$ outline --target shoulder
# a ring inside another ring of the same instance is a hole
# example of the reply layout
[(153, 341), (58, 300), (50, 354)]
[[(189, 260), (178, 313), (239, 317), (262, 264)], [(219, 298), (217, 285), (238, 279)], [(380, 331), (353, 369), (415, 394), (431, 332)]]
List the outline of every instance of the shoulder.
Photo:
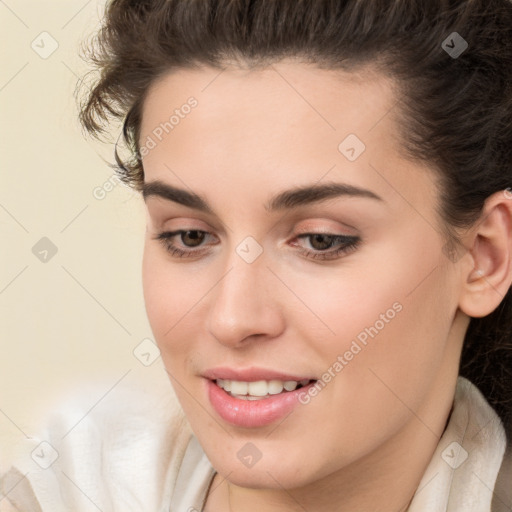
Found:
[(442, 435), (407, 512), (417, 512), (427, 510), (449, 510), (455, 512), (476, 512), (494, 510), (491, 506), (497, 490), (497, 481), (507, 445), (507, 439), (503, 425), (499, 417), (476, 386), (463, 377), (458, 377), (452, 410), (445, 430)]
[(63, 403), (52, 416), (38, 438), (26, 440), (26, 447), (14, 463), (14, 467), (2, 478), (0, 490), (8, 497), (0, 502), (6, 511), (8, 501), (25, 512), (70, 511), (79, 512), (92, 509), (133, 511), (160, 510), (173, 488), (191, 433), (190, 428), (171, 389), (150, 391), (130, 385), (120, 386), (106, 395), (101, 386), (89, 389), (79, 395), (81, 399)]
[[(504, 426), (501, 419), (479, 389), (472, 383), (465, 378), (459, 377), (456, 398), (459, 402), (460, 416), (458, 426), (463, 432), (461, 444), (465, 449), (464, 456), (467, 460), (464, 469), (469, 474), (464, 482), (473, 490), (465, 495), (473, 495), (479, 490), (481, 496), (487, 498), (491, 503), (491, 510), (512, 510), (512, 448)], [(465, 472), (460, 470), (461, 476)], [(458, 480), (454, 478), (454, 485)]]

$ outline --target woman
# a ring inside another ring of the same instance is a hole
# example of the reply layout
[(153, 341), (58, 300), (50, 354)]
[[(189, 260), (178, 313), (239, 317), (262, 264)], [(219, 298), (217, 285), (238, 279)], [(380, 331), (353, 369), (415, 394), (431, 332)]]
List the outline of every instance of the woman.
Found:
[(197, 0), (112, 0), (91, 56), (101, 73), (82, 103), (81, 120), (88, 132), (99, 136), (110, 119), (121, 119), (130, 157), (116, 156), (120, 178), (141, 193), (148, 211), (143, 268), (144, 295), (149, 322), (182, 411), (158, 411), (159, 406), (120, 417), (112, 410), (87, 418), (90, 426), (72, 440), (58, 435), (59, 425), (50, 427), (48, 437), (61, 455), (57, 462), (7, 494), (2, 510), (136, 510), (228, 512), (275, 511), (502, 511), (512, 509), (509, 440), (512, 429), (512, 265), (512, 4), (506, 0), (394, 0), (388, 3), (377, 0)]

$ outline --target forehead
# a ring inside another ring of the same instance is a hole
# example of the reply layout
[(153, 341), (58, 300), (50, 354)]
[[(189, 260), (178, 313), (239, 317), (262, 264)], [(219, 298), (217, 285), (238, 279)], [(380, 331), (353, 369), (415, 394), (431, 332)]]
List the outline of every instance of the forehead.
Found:
[[(255, 125), (261, 137), (266, 133), (271, 136), (286, 127), (286, 133), (296, 135), (306, 132), (310, 138), (317, 132), (323, 138), (326, 134), (339, 137), (346, 131), (366, 134), (382, 120), (383, 115), (389, 113), (396, 103), (393, 80), (369, 67), (351, 72), (336, 70), (320, 69), (312, 65), (291, 60), (285, 60), (262, 68), (243, 68), (231, 66), (222, 70), (206, 67), (191, 69), (177, 69), (159, 78), (149, 89), (143, 110), (142, 134), (149, 132), (161, 122), (169, 118), (173, 111), (183, 106), (191, 96), (197, 99), (199, 108), (194, 109), (192, 122), (183, 123), (179, 131), (186, 131), (186, 125), (193, 125), (194, 129), (207, 128), (212, 122), (216, 123), (215, 137), (219, 138), (227, 131), (236, 129), (246, 134)], [(232, 121), (242, 121), (246, 122), (233, 126)]]
[[(176, 70), (161, 77), (149, 90), (144, 104), (139, 145), (151, 147), (143, 158), (146, 181), (157, 179), (189, 187), (208, 196), (206, 181), (229, 185), (232, 189), (238, 182), (247, 192), (235, 191), (241, 201), (252, 199), (246, 194), (263, 188), (277, 190), (297, 184), (321, 180), (325, 177), (373, 189), (380, 195), (390, 195), (390, 189), (407, 191), (410, 202), (424, 202), (426, 189), (430, 188), (432, 176), (425, 173), (429, 166), (404, 160), (401, 150), (397, 86), (392, 79), (370, 68), (354, 72), (320, 69), (312, 65), (291, 61), (282, 61), (261, 69), (244, 69), (234, 66), (222, 70), (206, 67)], [(415, 173), (410, 169), (422, 167), (422, 173)], [(192, 97), (195, 103), (193, 108), (187, 107)]]
[[(192, 138), (195, 142), (195, 155), (226, 156), (226, 149), (235, 157), (234, 151), (244, 152), (254, 158), (281, 160), (283, 148), (288, 148), (287, 157), (293, 159), (295, 154), (302, 160), (317, 159), (319, 151), (336, 155), (340, 143), (349, 135), (356, 135), (370, 151), (383, 142), (397, 149), (395, 113), (397, 100), (391, 79), (369, 68), (355, 72), (320, 69), (312, 65), (288, 60), (272, 64), (265, 68), (247, 69), (231, 66), (223, 70), (204, 67), (193, 69), (177, 69), (163, 76), (152, 85), (147, 94), (143, 108), (140, 141), (142, 145), (148, 136), (155, 140), (157, 147), (148, 152), (144, 164), (149, 164), (164, 152), (180, 159), (180, 148), (186, 149), (188, 159), (195, 158), (188, 143)], [(193, 97), (197, 105), (191, 109), (187, 104)]]

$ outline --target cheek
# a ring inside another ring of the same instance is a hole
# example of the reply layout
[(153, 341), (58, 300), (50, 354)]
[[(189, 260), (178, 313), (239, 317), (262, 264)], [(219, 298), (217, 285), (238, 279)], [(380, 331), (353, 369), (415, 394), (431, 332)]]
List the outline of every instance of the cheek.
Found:
[[(402, 411), (406, 415), (408, 408), (418, 410), (428, 394), (446, 358), (446, 351), (452, 318), (452, 307), (449, 292), (449, 276), (439, 267), (430, 274), (432, 266), (415, 265), (415, 272), (403, 272), (400, 278), (388, 283), (390, 288), (379, 295), (382, 300), (371, 299), (369, 305), (372, 309), (372, 315), (366, 318), (367, 322), (362, 332), (368, 335), (357, 361), (346, 375), (346, 385), (356, 399), (352, 405), (356, 408), (364, 403), (366, 417), (373, 416), (376, 421), (394, 423)], [(383, 309), (391, 303), (399, 304), (395, 316), (386, 314), (383, 322), (376, 321)]]
[(191, 301), (193, 294), (190, 288), (186, 286), (180, 272), (172, 272), (173, 266), (163, 257), (160, 250), (151, 246), (146, 243), (144, 250), (142, 272), (143, 288), (146, 311), (155, 339), (161, 351), (165, 352), (164, 340), (172, 340), (174, 332), (182, 321), (186, 319), (186, 311), (191, 307), (187, 305)]
[[(364, 261), (354, 259), (341, 264), (338, 268), (318, 269), (305, 275), (299, 275), (283, 268), (280, 274), (301, 302), (290, 295), (287, 311), (287, 321), (319, 353), (331, 358), (350, 349), (352, 342), (357, 340), (363, 348), (378, 344), (389, 346), (407, 342), (407, 333), (412, 326), (416, 329), (421, 322), (419, 317), (428, 315), (429, 300), (420, 293), (412, 292), (419, 282), (419, 276), (431, 270), (431, 264), (420, 265), (417, 261), (414, 265), (405, 259), (403, 251), (383, 246)], [(378, 261), (369, 261), (377, 252), (379, 256)], [(405, 335), (398, 337), (399, 331)]]
[[(169, 311), (169, 301), (175, 297), (174, 293), (169, 294), (168, 282), (163, 277), (163, 265), (159, 258), (155, 257), (155, 251), (150, 248), (146, 242), (143, 257), (142, 274), (143, 290), (146, 312), (152, 329), (157, 342), (170, 326), (168, 315)], [(172, 312), (172, 303), (170, 309)]]
[(168, 370), (182, 368), (186, 358), (193, 355), (197, 348), (197, 343), (204, 338), (201, 322), (197, 318), (204, 314), (207, 303), (207, 294), (217, 280), (213, 272), (208, 274), (208, 279), (198, 279), (197, 274), (188, 263), (181, 264), (170, 261), (161, 248), (146, 243), (143, 256), (142, 273), (143, 289), (146, 312), (156, 343), (159, 347), (165, 365)]
[(433, 242), (417, 249), (396, 244), (378, 250), (379, 259), (359, 265), (332, 272), (319, 273), (307, 280), (287, 281), (299, 297), (303, 297), (309, 308), (316, 316), (304, 313), (293, 318), (297, 329), (314, 349), (317, 360), (323, 363), (323, 371), (334, 373), (336, 384), (331, 387), (338, 403), (352, 404), (356, 409), (381, 410), (379, 404), (397, 400), (388, 387), (401, 395), (412, 406), (418, 403), (442, 362), (455, 307), (450, 286), (451, 277), (447, 269), (439, 265), (437, 245)]

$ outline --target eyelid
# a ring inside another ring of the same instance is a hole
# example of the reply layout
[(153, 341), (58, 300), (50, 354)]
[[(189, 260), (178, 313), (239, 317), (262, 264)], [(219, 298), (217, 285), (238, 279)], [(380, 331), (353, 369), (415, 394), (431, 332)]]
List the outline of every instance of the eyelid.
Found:
[(199, 213), (195, 216), (177, 215), (171, 215), (167, 209), (165, 212), (152, 214), (149, 211), (149, 215), (153, 229), (159, 232), (190, 231), (201, 231), (210, 234), (219, 238), (229, 230), (227, 226), (221, 223), (218, 224), (213, 220)]
[[(308, 221), (302, 224), (294, 231), (296, 235), (307, 234), (317, 234), (336, 235), (340, 236), (343, 235), (348, 236), (357, 235), (358, 233), (357, 229), (353, 226), (343, 223), (336, 222), (337, 226), (326, 226), (326, 221), (317, 220), (319, 221)], [(319, 222), (323, 222), (320, 226)]]

